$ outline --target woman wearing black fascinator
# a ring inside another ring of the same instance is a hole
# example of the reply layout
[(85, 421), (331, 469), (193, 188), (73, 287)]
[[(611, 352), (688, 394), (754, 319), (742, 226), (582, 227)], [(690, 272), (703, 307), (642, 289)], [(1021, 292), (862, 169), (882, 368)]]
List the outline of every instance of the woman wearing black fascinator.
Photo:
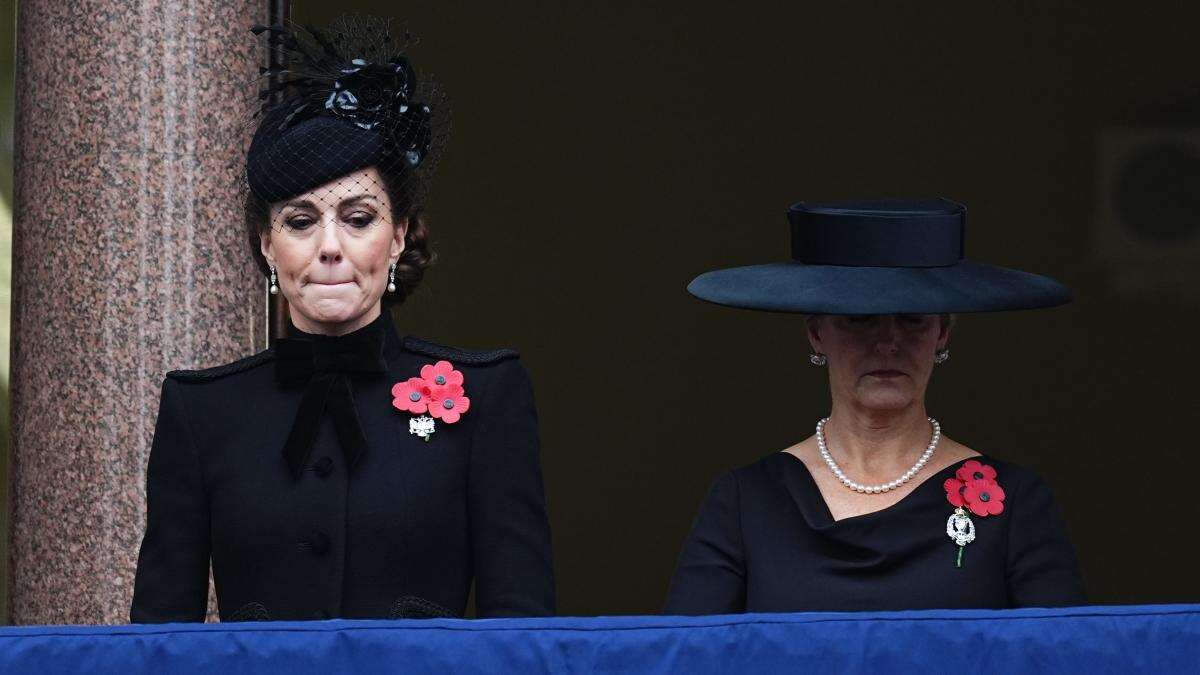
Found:
[(536, 415), (529, 376), (512, 350), (468, 351), (398, 334), (384, 305), (400, 303), (415, 290), (432, 258), (423, 210), (433, 167), (446, 138), (448, 121), (443, 98), (407, 59), (407, 37), (393, 33), (385, 21), (353, 16), (325, 28), (257, 27), (255, 31), (288, 55), (287, 68), (274, 70), (246, 162), (246, 215), (250, 252), (262, 268), (271, 292), (284, 294), (292, 330), (267, 351), (213, 369), (169, 372), (165, 381), (147, 475), (147, 524), (139, 558), (131, 616), (134, 622), (201, 621), (205, 617), (210, 561), (222, 620), (463, 616), (473, 583), (477, 616), (550, 615), (555, 607), (549, 528), (543, 496)]
[(793, 261), (720, 270), (700, 275), (687, 288), (696, 296), (720, 305), (805, 315), (811, 365), (827, 370), (832, 405), (829, 415), (816, 421), (814, 436), (718, 478), (703, 503), (677, 564), (665, 609), (674, 615), (749, 612), (894, 610), (930, 608), (995, 608), (1083, 604), (1084, 596), (1073, 551), (1049, 488), (1031, 471), (943, 437), (941, 424), (926, 413), (925, 395), (932, 373), (950, 358), (949, 342), (956, 314), (1051, 307), (1069, 301), (1068, 289), (1050, 278), (964, 260), (965, 208), (947, 200), (889, 200), (830, 204), (798, 203), (789, 209)]

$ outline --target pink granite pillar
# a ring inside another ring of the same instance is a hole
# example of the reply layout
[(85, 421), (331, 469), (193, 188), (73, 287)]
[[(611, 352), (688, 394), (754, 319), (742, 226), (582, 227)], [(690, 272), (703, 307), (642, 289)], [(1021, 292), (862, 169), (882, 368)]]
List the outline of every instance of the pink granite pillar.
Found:
[(168, 369), (212, 366), (257, 351), (265, 345), (265, 288), (245, 245), (236, 183), (248, 138), (247, 105), (264, 52), (247, 29), (266, 20), (263, 0), (22, 0), (19, 6), (16, 117), (13, 309), (10, 606), (13, 623), (115, 623), (127, 621), (133, 574), (144, 520), (144, 475), (163, 375)]

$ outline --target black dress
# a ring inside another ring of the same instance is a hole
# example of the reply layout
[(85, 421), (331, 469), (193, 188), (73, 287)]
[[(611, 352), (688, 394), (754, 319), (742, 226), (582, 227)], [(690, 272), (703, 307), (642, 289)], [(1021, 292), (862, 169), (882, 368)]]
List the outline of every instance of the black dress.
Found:
[[(147, 477), (147, 526), (139, 557), (131, 615), (133, 622), (200, 621), (205, 618), (210, 557), (222, 619), (388, 618), (416, 597), (462, 616), (474, 580), (477, 615), (482, 617), (554, 614), (554, 589), (549, 529), (544, 502), (537, 425), (530, 379), (513, 351), (467, 352), (397, 335), (386, 312), (369, 326), (344, 337), (304, 336), (238, 362), (209, 370), (171, 372), (165, 380)], [(455, 424), (438, 423), (427, 441), (409, 431), (413, 414), (392, 407), (392, 386), (442, 359), (462, 373), (470, 407)], [(289, 346), (309, 354), (305, 373), (283, 368), (298, 361)], [(344, 345), (368, 344), (367, 368)], [(318, 407), (297, 415), (312, 390)], [(294, 434), (311, 436), (287, 457)]]
[(1084, 596), (1074, 554), (1049, 489), (1035, 474), (1016, 465), (986, 457), (974, 458), (997, 469), (996, 481), (1006, 492), (1002, 514), (971, 518), (976, 527), (976, 540), (965, 545), (960, 567), (956, 567), (957, 544), (946, 534), (947, 520), (954, 511), (942, 486), (962, 463), (956, 463), (931, 476), (892, 507), (835, 522), (807, 467), (796, 456), (780, 452), (719, 477), (704, 501), (677, 564), (665, 610), (669, 614), (718, 614), (748, 612), (867, 611), (937, 608), (998, 608), (1084, 604)]

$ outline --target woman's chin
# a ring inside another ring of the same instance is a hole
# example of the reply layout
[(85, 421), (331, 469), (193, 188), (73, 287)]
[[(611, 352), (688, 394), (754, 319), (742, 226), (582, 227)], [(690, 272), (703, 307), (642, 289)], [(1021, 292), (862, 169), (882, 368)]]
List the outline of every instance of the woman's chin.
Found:
[(894, 391), (872, 391), (859, 396), (859, 404), (870, 410), (887, 411), (903, 410), (911, 406), (914, 399), (908, 392)]
[(315, 301), (307, 302), (302, 306), (297, 308), (307, 319), (315, 323), (329, 325), (338, 325), (352, 322), (361, 317), (366, 311), (357, 297), (354, 301), (346, 299), (324, 298)]

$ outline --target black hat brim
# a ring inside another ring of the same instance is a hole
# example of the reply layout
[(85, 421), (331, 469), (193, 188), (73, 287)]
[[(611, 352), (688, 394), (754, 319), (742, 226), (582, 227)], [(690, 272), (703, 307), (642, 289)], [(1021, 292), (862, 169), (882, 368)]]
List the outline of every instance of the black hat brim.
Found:
[(1066, 286), (1051, 278), (1027, 272), (966, 261), (951, 266), (922, 268), (835, 266), (782, 262), (716, 270), (699, 275), (688, 286), (688, 291), (697, 297), (716, 304), (756, 310), (813, 314), (927, 314), (992, 312), (1053, 307), (1069, 302), (1072, 294)]

